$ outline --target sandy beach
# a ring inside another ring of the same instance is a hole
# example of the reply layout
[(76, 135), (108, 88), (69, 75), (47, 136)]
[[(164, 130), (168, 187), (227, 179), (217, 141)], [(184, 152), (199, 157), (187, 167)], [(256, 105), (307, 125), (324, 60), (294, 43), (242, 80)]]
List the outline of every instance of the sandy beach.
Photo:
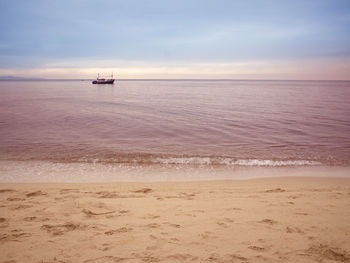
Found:
[(303, 177), (283, 177), (248, 180), (148, 183), (70, 184), (20, 184), (16, 183), (0, 185), (1, 210), (0, 219), (0, 262), (140, 262), (350, 262), (350, 179), (313, 178)]

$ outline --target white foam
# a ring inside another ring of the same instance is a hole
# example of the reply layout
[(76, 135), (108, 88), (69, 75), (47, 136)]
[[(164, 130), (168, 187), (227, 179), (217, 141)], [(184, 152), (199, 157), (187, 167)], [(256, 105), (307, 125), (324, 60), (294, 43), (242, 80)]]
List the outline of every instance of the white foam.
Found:
[(303, 160), (278, 160), (244, 159), (225, 158), (195, 157), (173, 157), (169, 158), (156, 158), (153, 163), (158, 163), (167, 165), (171, 164), (176, 165), (215, 165), (238, 166), (270, 166), (274, 167), (287, 166), (309, 166), (322, 165), (322, 163), (317, 161)]
[(276, 160), (267, 160), (249, 159), (247, 160), (241, 159), (236, 161), (235, 162), (236, 165), (245, 166), (274, 166), (272, 167), (281, 166), (309, 166), (322, 165), (322, 163), (316, 161), (302, 160), (282, 160), (284, 161)]
[[(291, 176), (345, 177), (350, 178), (349, 167), (320, 166), (315, 166), (315, 162), (309, 161), (283, 161), (261, 160), (236, 160), (234, 165), (211, 166), (207, 165), (209, 158), (205, 158), (205, 165), (191, 166), (193, 165), (180, 165), (192, 162), (198, 162), (198, 157), (194, 158), (170, 158), (164, 161), (168, 163), (171, 161), (173, 165), (160, 165), (159, 164), (150, 165), (88, 163), (56, 163), (45, 161), (0, 161), (0, 183), (13, 182), (63, 182), (67, 183), (74, 182), (138, 182), (151, 181), (149, 182), (162, 181), (190, 181), (244, 179), (268, 177)], [(223, 158), (222, 162), (233, 163), (229, 158)], [(174, 165), (175, 161), (179, 164)]]
[(156, 158), (154, 162), (154, 163), (167, 164), (181, 164), (186, 165), (184, 164), (190, 165), (188, 164), (197, 165), (208, 165), (212, 164), (212, 162), (211, 158), (207, 157), (172, 157), (168, 158)]

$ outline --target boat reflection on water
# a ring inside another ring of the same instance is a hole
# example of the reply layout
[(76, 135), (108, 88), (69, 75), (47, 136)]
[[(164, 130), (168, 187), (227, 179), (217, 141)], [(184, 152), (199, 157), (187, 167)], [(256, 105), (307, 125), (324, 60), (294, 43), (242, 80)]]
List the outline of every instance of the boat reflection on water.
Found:
[(115, 80), (113, 77), (113, 74), (110, 74), (112, 75), (108, 78), (100, 77), (100, 75), (99, 73), (97, 79), (92, 81), (92, 84), (113, 84)]

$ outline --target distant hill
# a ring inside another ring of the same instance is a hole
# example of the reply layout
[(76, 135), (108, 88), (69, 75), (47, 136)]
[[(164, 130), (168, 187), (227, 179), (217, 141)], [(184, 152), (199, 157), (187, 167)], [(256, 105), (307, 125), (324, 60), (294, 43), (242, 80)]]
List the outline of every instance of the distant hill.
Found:
[(46, 80), (42, 78), (31, 78), (25, 77), (9, 76), (0, 76), (0, 80)]
[(51, 78), (53, 79), (47, 78), (30, 78), (26, 77), (8, 76), (0, 76), (0, 81), (90, 81), (93, 79), (57, 79)]

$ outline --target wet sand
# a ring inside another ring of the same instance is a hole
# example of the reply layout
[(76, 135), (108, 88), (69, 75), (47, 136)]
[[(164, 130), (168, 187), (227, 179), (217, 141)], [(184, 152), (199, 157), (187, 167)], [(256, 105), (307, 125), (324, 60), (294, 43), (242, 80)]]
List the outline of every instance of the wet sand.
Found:
[(350, 179), (313, 178), (309, 177), (282, 177), (249, 180), (147, 183), (111, 183), (61, 184), (57, 183), (43, 184), (0, 184), (0, 262), (147, 262), (350, 262)]

